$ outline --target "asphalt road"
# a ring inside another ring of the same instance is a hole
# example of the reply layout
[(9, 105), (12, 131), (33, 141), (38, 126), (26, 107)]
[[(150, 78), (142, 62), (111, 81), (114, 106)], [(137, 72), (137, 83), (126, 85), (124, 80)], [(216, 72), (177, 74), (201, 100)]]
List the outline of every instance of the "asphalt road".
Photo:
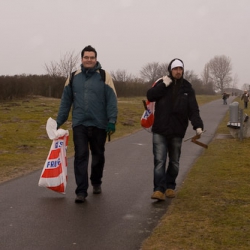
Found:
[[(143, 130), (129, 136), (106, 143), (106, 162), (102, 188), (104, 193), (97, 195), (93, 195), (91, 186), (85, 204), (74, 204), (75, 194), (75, 186), (72, 163), (74, 159), (69, 159), (68, 176), (68, 182), (66, 194), (62, 195), (45, 188), (37, 187), (41, 171), (37, 171), (28, 175), (0, 184), (0, 250), (44, 250), (70, 249), (91, 250), (139, 250), (142, 243), (150, 234), (166, 211), (172, 199), (168, 199), (164, 202), (159, 202), (150, 199), (153, 189), (153, 162), (151, 134)], [(214, 137), (216, 129), (228, 109), (228, 105), (222, 105), (222, 99), (201, 106), (201, 116), (204, 121), (206, 132), (199, 141), (208, 144)], [(188, 141), (183, 143), (180, 167), (180, 173), (177, 179), (177, 191), (181, 186), (187, 173), (194, 162), (205, 149)], [(195, 135), (194, 131), (189, 127), (185, 138)], [(228, 101), (232, 101), (232, 96)]]

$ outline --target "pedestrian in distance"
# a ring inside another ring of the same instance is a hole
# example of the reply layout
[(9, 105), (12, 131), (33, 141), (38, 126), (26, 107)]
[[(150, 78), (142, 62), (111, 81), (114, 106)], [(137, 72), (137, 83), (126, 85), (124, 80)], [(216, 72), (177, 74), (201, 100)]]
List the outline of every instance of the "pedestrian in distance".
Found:
[[(155, 85), (147, 91), (147, 99), (151, 102), (155, 102), (154, 122), (152, 127), (153, 139), (154, 171), (154, 188), (151, 198), (156, 199), (160, 201), (165, 200), (166, 197), (171, 198), (175, 197), (176, 180), (179, 170), (179, 161), (181, 154), (181, 148), (183, 139), (190, 120), (194, 130), (199, 137), (203, 132), (203, 122), (200, 116), (199, 109), (196, 98), (195, 92), (191, 84), (187, 80), (183, 78), (184, 70), (184, 64), (182, 60), (178, 59), (174, 59), (169, 63), (168, 70), (169, 74), (157, 80)], [(168, 157), (168, 167), (167, 164), (167, 155)]]
[(222, 96), (224, 106), (225, 105), (227, 105), (227, 100), (229, 96), (225, 91)]
[(245, 90), (241, 98), (242, 101), (243, 99), (244, 104), (244, 108), (247, 109), (248, 107), (249, 98), (249, 94), (248, 94), (247, 90)]
[[(72, 107), (72, 123), (74, 147), (75, 152), (74, 159), (74, 171), (76, 184), (77, 186), (75, 192), (76, 196), (75, 203), (82, 203), (88, 195), (89, 180), (88, 171), (89, 156), (90, 152), (92, 157), (90, 179), (93, 189), (93, 194), (100, 194), (102, 191), (101, 186), (105, 161), (105, 157), (104, 153), (107, 134), (111, 134), (115, 132), (115, 126), (117, 118), (117, 98), (115, 88), (110, 74), (102, 69), (101, 65), (97, 60), (97, 51), (90, 45), (84, 48), (81, 53), (81, 68), (75, 72), (74, 76), (69, 77), (66, 81), (62, 96), (59, 110), (57, 118), (57, 124), (58, 128), (65, 123), (68, 118), (71, 107)], [(104, 77), (101, 76), (104, 71)]]

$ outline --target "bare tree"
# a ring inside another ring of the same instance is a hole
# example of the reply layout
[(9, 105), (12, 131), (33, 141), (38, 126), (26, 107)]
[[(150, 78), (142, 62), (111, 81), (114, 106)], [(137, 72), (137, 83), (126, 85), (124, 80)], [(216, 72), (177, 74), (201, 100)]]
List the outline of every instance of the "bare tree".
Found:
[(191, 83), (193, 87), (195, 90), (196, 94), (204, 94), (204, 87), (201, 79), (199, 79), (198, 75), (195, 74), (193, 70), (186, 70), (184, 73), (184, 78)]
[(74, 51), (70, 52), (68, 52), (63, 55), (60, 59), (59, 62), (52, 61), (48, 64), (45, 64), (45, 68), (48, 74), (53, 77), (68, 77), (72, 71), (76, 70), (77, 69), (77, 65), (79, 61), (79, 55), (76, 55)]
[(51, 76), (52, 77), (56, 77), (60, 75), (59, 69), (58, 67), (58, 63), (52, 61), (48, 64), (45, 64), (45, 68), (47, 72), (47, 74)]
[(210, 60), (209, 64), (209, 68), (211, 76), (211, 78), (213, 82), (215, 90), (220, 90), (222, 94), (223, 93), (225, 88), (229, 87), (230, 84), (232, 80), (231, 75), (232, 67), (230, 58), (223, 55), (221, 56), (216, 56), (212, 59)]
[(194, 72), (193, 70), (186, 70), (184, 73), (184, 78), (191, 83), (195, 80), (199, 78), (198, 77)]
[(159, 67), (159, 63), (157, 62), (152, 62), (154, 63), (149, 63), (144, 66), (140, 72), (141, 77), (144, 81), (152, 83), (158, 79), (159, 78), (158, 71)]
[(133, 79), (134, 77), (130, 74), (127, 73), (126, 70), (117, 70), (116, 72), (112, 71), (110, 73), (114, 81), (119, 82), (129, 82), (133, 81)]
[(205, 64), (203, 72), (201, 75), (204, 86), (205, 85), (209, 84), (210, 80), (211, 82), (210, 77), (209, 64), (207, 64), (209, 63)]
[(232, 89), (233, 89), (237, 88), (238, 82), (239, 81), (238, 74), (235, 74), (232, 82)]
[(167, 75), (168, 71), (168, 64), (166, 63), (159, 64), (158, 62), (152, 62), (154, 63), (149, 63), (144, 66), (140, 72), (141, 78), (146, 82), (152, 83), (161, 77)]
[(168, 63), (161, 63), (163, 64), (159, 64), (158, 69), (158, 73), (157, 73), (159, 77), (160, 77), (164, 76), (168, 74)]
[(198, 94), (205, 94), (204, 84), (203, 86), (202, 81), (202, 80), (197, 77), (198, 78), (194, 77), (192, 80), (191, 85), (192, 83), (192, 86), (194, 89), (197, 95)]
[(209, 63), (205, 64), (203, 72), (202, 71), (201, 77), (203, 85), (204, 93), (207, 94), (215, 94), (213, 83), (210, 75)]
[(250, 91), (250, 84), (246, 83), (244, 83), (242, 87), (242, 90), (246, 91)]
[(61, 75), (66, 77), (70, 75), (72, 71), (73, 71), (77, 69), (77, 64), (78, 64), (80, 60), (79, 59), (79, 55), (74, 52), (67, 52), (60, 60), (59, 66), (61, 74)]
[(135, 83), (143, 84), (144, 82), (142, 78), (134, 76), (132, 82)]

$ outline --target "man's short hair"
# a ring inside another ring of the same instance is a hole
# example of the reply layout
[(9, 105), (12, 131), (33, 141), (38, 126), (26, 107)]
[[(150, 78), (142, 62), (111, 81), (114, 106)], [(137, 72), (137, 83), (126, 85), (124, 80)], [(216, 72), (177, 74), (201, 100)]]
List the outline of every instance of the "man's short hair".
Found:
[(91, 52), (90, 51), (95, 53), (95, 57), (97, 58), (97, 53), (95, 49), (96, 48), (94, 48), (90, 45), (87, 46), (83, 49), (81, 53), (81, 57), (83, 57), (85, 51)]

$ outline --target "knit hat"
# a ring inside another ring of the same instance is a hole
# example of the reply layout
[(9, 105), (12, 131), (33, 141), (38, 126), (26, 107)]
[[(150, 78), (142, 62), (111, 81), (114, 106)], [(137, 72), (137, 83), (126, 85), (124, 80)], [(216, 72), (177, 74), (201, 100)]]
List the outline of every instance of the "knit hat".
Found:
[(171, 63), (171, 70), (174, 68), (179, 67), (184, 68), (184, 66), (182, 62), (180, 60), (176, 59)]

